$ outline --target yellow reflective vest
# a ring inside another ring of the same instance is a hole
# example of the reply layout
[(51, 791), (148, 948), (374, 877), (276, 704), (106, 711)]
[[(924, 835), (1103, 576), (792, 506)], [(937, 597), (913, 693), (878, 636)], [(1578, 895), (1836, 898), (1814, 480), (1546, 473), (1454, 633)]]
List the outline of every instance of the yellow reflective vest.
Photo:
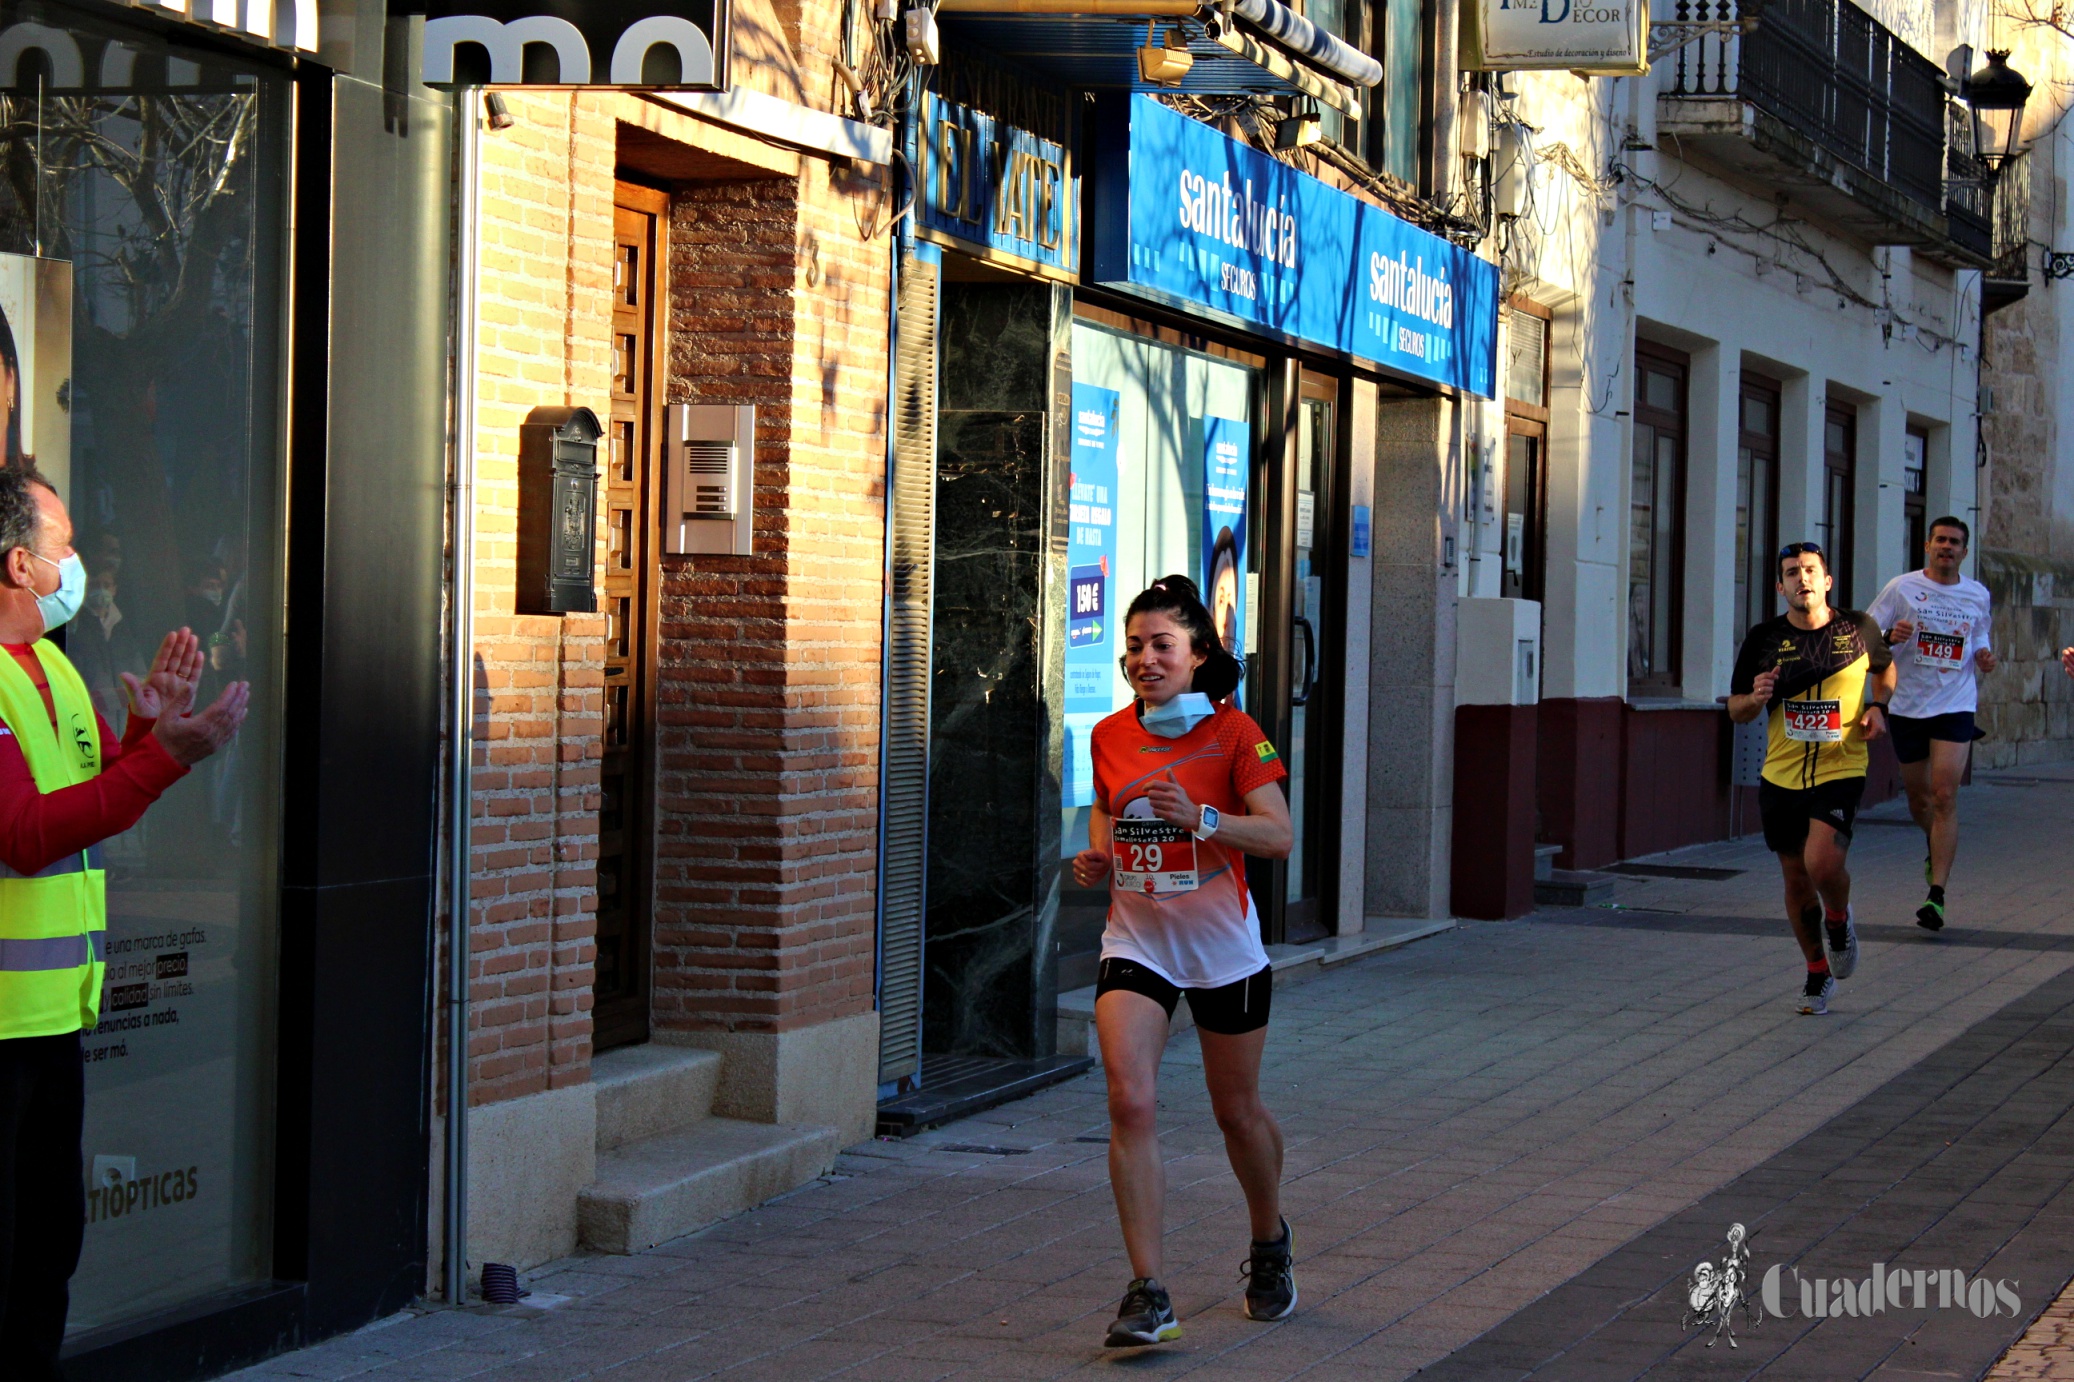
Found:
[[(57, 860), (35, 875), (22, 875), (0, 864), (0, 1039), (60, 1035), (95, 1027), (105, 969), (106, 923), (105, 877), (98, 846)], [(33, 644), (51, 690), (58, 725), (54, 727), (39, 690), (15, 657), (0, 650), (0, 725), (16, 739), (41, 794), (88, 781), (99, 773), (101, 754), (93, 703), (81, 677), (64, 655), (46, 639)]]

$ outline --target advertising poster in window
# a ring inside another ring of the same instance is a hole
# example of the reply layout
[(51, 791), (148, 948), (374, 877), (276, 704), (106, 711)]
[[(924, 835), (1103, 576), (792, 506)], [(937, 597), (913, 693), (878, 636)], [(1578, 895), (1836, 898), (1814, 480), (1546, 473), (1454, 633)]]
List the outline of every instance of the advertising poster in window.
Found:
[(1203, 564), (1199, 579), (1205, 600), (1225, 649), (1243, 660), (1246, 646), (1246, 520), (1250, 429), (1245, 421), (1212, 416), (1204, 419)]
[(7, 409), (4, 443), (4, 463), (32, 462), (65, 493), (70, 480), (72, 359), (72, 266), (68, 261), (0, 253), (0, 395)]
[(1117, 453), (1120, 394), (1114, 390), (1075, 382), (1072, 391), (1073, 421), (1069, 504), (1067, 644), (1065, 662), (1066, 775), (1063, 804), (1069, 808), (1093, 804), (1093, 782), (1089, 742), (1094, 726), (1113, 709), (1114, 664), (1122, 643), (1112, 623), (1116, 552)]

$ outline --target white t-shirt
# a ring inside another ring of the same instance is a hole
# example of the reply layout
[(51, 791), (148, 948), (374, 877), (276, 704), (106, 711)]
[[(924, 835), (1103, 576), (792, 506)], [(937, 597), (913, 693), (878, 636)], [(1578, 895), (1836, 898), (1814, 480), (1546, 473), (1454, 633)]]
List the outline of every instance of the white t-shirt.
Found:
[(1917, 633), (1907, 644), (1893, 646), (1898, 681), (1890, 708), (1892, 714), (1916, 718), (1976, 710), (1978, 691), (1975, 652), (1991, 646), (1990, 594), (1982, 583), (1963, 577), (1953, 585), (1943, 585), (1916, 569), (1891, 579), (1866, 611), (1886, 631), (1905, 618), (1913, 622)]

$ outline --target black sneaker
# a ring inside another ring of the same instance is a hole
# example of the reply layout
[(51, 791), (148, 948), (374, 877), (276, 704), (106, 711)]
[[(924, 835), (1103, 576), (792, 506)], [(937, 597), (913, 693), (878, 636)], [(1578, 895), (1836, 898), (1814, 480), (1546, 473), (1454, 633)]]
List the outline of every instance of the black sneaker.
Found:
[(1181, 1329), (1174, 1315), (1168, 1292), (1154, 1278), (1138, 1278), (1130, 1283), (1116, 1318), (1110, 1326), (1105, 1342), (1106, 1347), (1138, 1347), (1171, 1341), (1180, 1337)]
[(1292, 1313), (1298, 1301), (1298, 1293), (1293, 1274), (1293, 1229), (1284, 1217), (1282, 1236), (1278, 1242), (1268, 1243), (1252, 1241), (1250, 1257), (1242, 1264), (1241, 1272), (1248, 1280), (1245, 1296), (1245, 1313), (1250, 1320), (1268, 1322), (1282, 1320)]
[(1918, 926), (1932, 932), (1940, 931), (1945, 925), (1944, 907), (1939, 903), (1927, 900), (1916, 913), (1916, 922)]

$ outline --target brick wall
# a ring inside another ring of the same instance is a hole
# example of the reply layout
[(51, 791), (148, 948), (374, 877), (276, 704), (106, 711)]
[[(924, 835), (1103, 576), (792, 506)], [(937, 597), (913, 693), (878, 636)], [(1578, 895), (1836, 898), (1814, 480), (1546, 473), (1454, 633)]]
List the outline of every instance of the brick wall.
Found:
[[(882, 189), (856, 174), (807, 159), (800, 174), (690, 183), (672, 194), (666, 398), (758, 405), (754, 556), (661, 558), (657, 888), (652, 1026), (661, 1031), (779, 1031), (870, 1010), (873, 983), (876, 789), (889, 249)], [(492, 1103), (589, 1078), (604, 624), (601, 616), (521, 616), (514, 613), (517, 430), (532, 407), (566, 402), (606, 414), (617, 119), (647, 119), (629, 97), (606, 94), (506, 92), (514, 126), (484, 135), (476, 529), (476, 750), (470, 1102)]]
[(505, 96), (516, 123), (483, 136), (475, 532), (476, 728), (470, 1038), (472, 1104), (486, 1104), (589, 1078), (604, 616), (515, 614), (518, 438), (526, 415), (538, 405), (581, 404), (604, 416), (607, 403), (615, 124), (600, 95), (512, 92)]
[(885, 214), (877, 185), (812, 162), (801, 177), (701, 184), (675, 198), (671, 227), (670, 399), (756, 403), (758, 407), (754, 556), (664, 559), (658, 716), (661, 725), (654, 1022), (677, 1031), (779, 1031), (868, 1011), (873, 987), (876, 791), (889, 245), (863, 232)]

